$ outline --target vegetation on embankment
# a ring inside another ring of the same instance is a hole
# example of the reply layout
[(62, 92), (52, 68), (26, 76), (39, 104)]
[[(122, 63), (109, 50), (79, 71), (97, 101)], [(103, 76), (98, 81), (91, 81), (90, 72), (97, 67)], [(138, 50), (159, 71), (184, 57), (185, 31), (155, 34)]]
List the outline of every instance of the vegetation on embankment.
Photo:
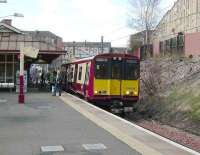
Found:
[(162, 58), (157, 59), (152, 59), (147, 61), (142, 62), (141, 69), (141, 98), (140, 102), (135, 105), (135, 111), (141, 115), (146, 119), (151, 119), (156, 120), (164, 124), (170, 125), (195, 134), (200, 135), (200, 78), (200, 59), (181, 59)]

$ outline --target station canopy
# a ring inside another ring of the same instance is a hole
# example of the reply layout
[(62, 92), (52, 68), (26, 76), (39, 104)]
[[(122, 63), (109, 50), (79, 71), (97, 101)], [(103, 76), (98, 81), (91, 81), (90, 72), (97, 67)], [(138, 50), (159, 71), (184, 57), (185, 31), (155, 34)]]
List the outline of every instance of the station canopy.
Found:
[(17, 29), (18, 28), (12, 26), (12, 20), (9, 19), (5, 19), (0, 22), (0, 54), (16, 54), (19, 58), (20, 48), (21, 46), (28, 47), (33, 47), (40, 50), (39, 51), (38, 58), (34, 59), (27, 57), (25, 58), (26, 62), (35, 63), (45, 63), (49, 64), (55, 59), (61, 55), (67, 54), (65, 50), (64, 52), (64, 45), (62, 40), (63, 39), (49, 31), (24, 31)]

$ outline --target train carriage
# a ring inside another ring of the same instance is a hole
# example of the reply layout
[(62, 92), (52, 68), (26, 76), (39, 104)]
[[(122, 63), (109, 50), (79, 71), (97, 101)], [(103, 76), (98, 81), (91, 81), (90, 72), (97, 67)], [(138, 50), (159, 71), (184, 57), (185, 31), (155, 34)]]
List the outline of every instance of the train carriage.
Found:
[[(68, 89), (85, 97), (87, 100), (92, 101), (99, 105), (110, 107), (114, 107), (118, 106), (123, 107), (123, 110), (127, 111), (131, 111), (133, 103), (138, 101), (139, 97), (139, 84), (140, 66), (139, 59), (133, 55), (123, 54), (101, 54), (96, 56), (84, 59), (77, 60), (70, 63), (66, 64), (67, 76), (67, 85)], [(115, 109), (116, 112), (116, 108), (111, 108)]]

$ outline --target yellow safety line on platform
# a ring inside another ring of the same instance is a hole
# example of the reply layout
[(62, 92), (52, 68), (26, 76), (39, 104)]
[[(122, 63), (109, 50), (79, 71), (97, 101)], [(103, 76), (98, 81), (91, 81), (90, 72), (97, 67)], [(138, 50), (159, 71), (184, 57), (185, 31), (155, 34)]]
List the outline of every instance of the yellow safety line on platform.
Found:
[(162, 155), (161, 153), (153, 149), (141, 142), (131, 137), (125, 133), (124, 133), (115, 127), (108, 123), (104, 121), (103, 121), (97, 117), (93, 114), (82, 108), (81, 107), (79, 104), (76, 104), (69, 100), (70, 99), (65, 97), (68, 97), (66, 96), (65, 95), (60, 97), (64, 102), (66, 104), (70, 106), (77, 111), (99, 126), (100, 127), (104, 129), (110, 133), (118, 139), (127, 144), (128, 146), (137, 151), (143, 155)]

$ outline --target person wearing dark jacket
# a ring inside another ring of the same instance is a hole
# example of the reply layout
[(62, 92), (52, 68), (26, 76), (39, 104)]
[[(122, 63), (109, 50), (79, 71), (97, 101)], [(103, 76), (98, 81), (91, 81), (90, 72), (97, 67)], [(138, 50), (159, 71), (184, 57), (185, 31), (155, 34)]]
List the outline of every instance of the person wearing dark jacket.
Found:
[(62, 86), (62, 75), (60, 71), (60, 70), (57, 71), (56, 81), (55, 90), (57, 91), (54, 91), (60, 95), (58, 96), (61, 96)]

